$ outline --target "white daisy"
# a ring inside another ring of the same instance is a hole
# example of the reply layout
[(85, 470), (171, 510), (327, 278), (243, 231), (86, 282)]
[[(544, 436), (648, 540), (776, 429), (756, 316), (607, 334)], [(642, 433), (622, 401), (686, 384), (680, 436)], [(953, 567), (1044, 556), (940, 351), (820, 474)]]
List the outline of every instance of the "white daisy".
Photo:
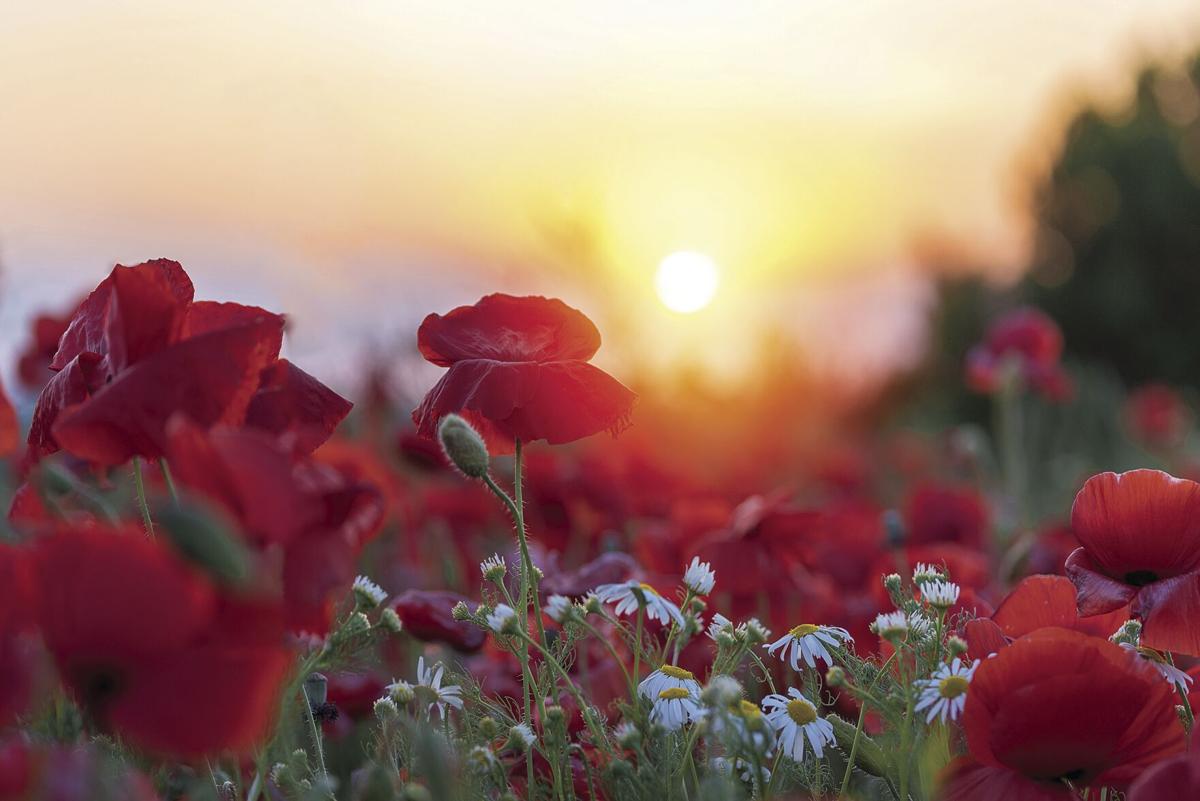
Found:
[(660, 692), (654, 700), (649, 719), (651, 723), (656, 723), (671, 731), (678, 730), (690, 720), (694, 720), (700, 717), (702, 711), (696, 696), (684, 687), (668, 687)]
[(504, 604), (499, 604), (491, 611), (486, 614), (486, 620), (489, 627), (496, 633), (510, 633), (516, 623), (516, 614), (515, 610)]
[[(727, 776), (732, 776), (736, 772), (742, 781), (749, 784), (753, 781), (754, 771), (754, 766), (752, 761), (736, 757), (731, 760), (723, 756), (718, 756), (710, 759), (710, 764), (713, 769)], [(762, 785), (769, 784), (771, 773), (767, 767), (760, 765), (760, 780)]]
[(536, 736), (529, 724), (525, 723), (519, 723), (509, 729), (508, 743), (513, 749), (523, 753), (528, 750), (536, 741)]
[(427, 669), (422, 655), (418, 660), (417, 677), (418, 683), (413, 689), (415, 693), (429, 699), (429, 712), (436, 706), (441, 716), (445, 718), (446, 710), (446, 705), (459, 709), (463, 709), (463, 701), (461, 697), (462, 690), (459, 685), (440, 686), (446, 667), (440, 662)]
[(927, 581), (919, 586), (924, 599), (932, 606), (938, 609), (948, 609), (958, 600), (960, 593), (960, 586), (952, 582), (941, 580)]
[(943, 577), (939, 568), (933, 565), (918, 562), (913, 572), (912, 577), (913, 582), (919, 585), (923, 584), (927, 582), (935, 581)]
[(672, 622), (680, 626), (684, 626), (684, 618), (678, 606), (664, 598), (652, 586), (633, 580), (627, 582), (599, 585), (595, 590), (596, 595), (602, 602), (615, 604), (615, 612), (619, 615), (631, 615), (640, 607), (644, 606), (648, 618), (667, 624)]
[(901, 610), (888, 613), (881, 613), (877, 615), (871, 627), (876, 633), (885, 638), (902, 637), (908, 633), (909, 627), (908, 618)]
[(728, 633), (732, 633), (733, 629), (732, 621), (719, 613), (715, 613), (712, 618), (708, 626), (706, 633), (709, 638), (715, 641), (719, 633), (728, 629)]
[(505, 576), (507, 570), (505, 558), (497, 554), (493, 554), (492, 556), (484, 559), (480, 564), (480, 572), (485, 579), (490, 581), (497, 582)]
[(411, 684), (403, 680), (397, 680), (386, 686), (388, 694), (388, 698), (398, 705), (403, 706), (414, 700), (415, 696), (415, 689)]
[(777, 693), (766, 696), (761, 703), (768, 723), (776, 732), (782, 752), (798, 763), (803, 761), (806, 739), (815, 757), (822, 758), (825, 746), (834, 740), (833, 727), (829, 722), (819, 717), (816, 707), (796, 688), (789, 688), (787, 697)]
[(1142, 646), (1136, 646), (1126, 643), (1121, 643), (1121, 647), (1134, 652), (1153, 664), (1163, 677), (1174, 686), (1181, 686), (1186, 689), (1193, 681), (1193, 677), (1168, 662), (1163, 654), (1154, 649)]
[(555, 594), (549, 596), (543, 610), (551, 619), (560, 624), (564, 623), (572, 611), (573, 605), (571, 601), (568, 597), (561, 595)]
[(712, 590), (715, 584), (715, 574), (709, 563), (700, 561), (695, 555), (686, 569), (683, 579), (684, 585), (696, 595), (708, 595)]
[(652, 702), (658, 698), (663, 690), (675, 688), (686, 690), (692, 696), (699, 696), (701, 689), (699, 683), (691, 672), (673, 665), (665, 664), (650, 674), (639, 684), (638, 693)]
[(914, 709), (918, 712), (928, 709), (925, 721), (930, 724), (935, 717), (940, 717), (943, 723), (948, 719), (957, 720), (964, 708), (969, 684), (980, 661), (976, 660), (967, 667), (960, 658), (956, 658), (948, 665), (943, 663), (929, 679), (917, 680), (916, 685), (920, 693), (918, 701)]
[(381, 605), (388, 597), (386, 592), (378, 585), (365, 576), (359, 575), (355, 579), (352, 585), (352, 591), (360, 608), (372, 609)]
[(802, 658), (809, 667), (816, 669), (816, 659), (821, 659), (829, 666), (833, 666), (834, 662), (830, 650), (844, 647), (844, 643), (853, 639), (847, 630), (843, 628), (810, 624), (801, 624), (793, 628), (784, 636), (773, 643), (762, 646), (773, 656), (779, 651), (779, 658), (790, 665), (793, 670), (800, 670), (799, 663)]

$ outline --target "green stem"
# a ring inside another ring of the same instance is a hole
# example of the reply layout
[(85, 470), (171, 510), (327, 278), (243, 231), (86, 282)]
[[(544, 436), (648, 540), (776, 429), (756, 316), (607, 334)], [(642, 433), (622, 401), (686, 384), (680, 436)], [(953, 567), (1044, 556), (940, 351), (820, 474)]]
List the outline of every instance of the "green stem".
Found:
[[(644, 605), (639, 603), (636, 621), (634, 640), (634, 660), (632, 677), (634, 681), (640, 680), (640, 658), (642, 649), (642, 645), (644, 621)], [(636, 695), (633, 701), (637, 702)]]
[(306, 715), (310, 728), (310, 732), (316, 753), (318, 764), (322, 777), (328, 778), (324, 757), (321, 732), (316, 722), (313, 712), (311, 699), (309, 698), (306, 687), (302, 684), (301, 691), (305, 700), (305, 707)]
[(585, 723), (593, 733), (598, 747), (605, 742), (603, 731), (599, 729), (589, 712), (590, 707), (582, 694), (560, 663), (549, 651), (530, 637), (527, 632), (521, 632), (518, 636), (538, 650), (543, 656), (546, 661), (559, 675), (579, 707), (580, 713)]
[(141, 458), (135, 456), (133, 460), (133, 473), (136, 496), (146, 532), (148, 536), (154, 536), (154, 527), (147, 501), (142, 470), (142, 462)]
[(169, 495), (173, 503), (178, 506), (179, 502), (179, 498), (177, 490), (170, 468), (165, 458), (160, 458), (158, 462)]

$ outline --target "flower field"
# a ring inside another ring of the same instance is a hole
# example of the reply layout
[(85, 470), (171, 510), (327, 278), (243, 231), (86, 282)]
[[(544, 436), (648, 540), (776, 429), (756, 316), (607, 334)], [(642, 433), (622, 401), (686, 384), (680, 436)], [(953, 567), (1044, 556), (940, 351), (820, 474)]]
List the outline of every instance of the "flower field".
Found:
[(284, 315), (232, 301), (199, 300), (183, 266), (167, 259), (116, 267), (67, 314), (37, 319), (16, 372), (34, 401), (26, 422), (6, 400), (0, 433), (10, 475), (0, 573), (0, 800), (215, 799), (230, 801), (873, 799), (928, 801), (1149, 801), (1200, 798), (1200, 734), (1193, 734), (1200, 670), (1200, 488), (1186, 397), (1160, 382), (1098, 405), (1109, 435), (1099, 456), (1070, 435), (1097, 382), (1063, 362), (1064, 336), (1051, 316), (1025, 305), (996, 313), (958, 367), (957, 380), (995, 423), (918, 429), (881, 425), (811, 441), (784, 406), (747, 398), (739, 421), (712, 414), (701, 425), (730, 427), (738, 441), (703, 436), (650, 391), (645, 398), (593, 362), (602, 334), (586, 314), (554, 298), (497, 294), (427, 316), (414, 334), (421, 357), (444, 371), (411, 400), (376, 382), (351, 401), (279, 354), (289, 325)]

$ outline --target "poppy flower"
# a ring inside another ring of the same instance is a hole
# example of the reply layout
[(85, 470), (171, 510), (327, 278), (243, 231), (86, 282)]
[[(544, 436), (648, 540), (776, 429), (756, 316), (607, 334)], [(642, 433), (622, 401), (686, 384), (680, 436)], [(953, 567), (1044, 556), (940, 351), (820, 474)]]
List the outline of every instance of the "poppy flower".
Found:
[(135, 456), (158, 458), (165, 454), (165, 425), (174, 414), (183, 413), (199, 426), (244, 425), (264, 429), (277, 436), (289, 435), (293, 447), (306, 454), (325, 440), (348, 411), (350, 404), (279, 356), (285, 321), (281, 315), (236, 303), (194, 301), (191, 279), (177, 262), (162, 259), (127, 267), (118, 265), (77, 308), (49, 365), (57, 374), (46, 384), (38, 400), (28, 440), (27, 464), (60, 449), (99, 465), (117, 465)]
[(161, 540), (149, 540), (138, 529), (112, 529), (93, 526), (65, 529), (35, 541), (32, 552), (37, 619), (47, 648), (53, 657), (64, 685), (100, 726), (150, 753), (190, 758), (222, 752), (249, 753), (269, 731), (291, 660), (284, 643), (283, 614), (277, 603), (235, 595), (180, 558)]
[(1180, 444), (1186, 437), (1192, 423), (1192, 416), (1186, 404), (1178, 392), (1165, 384), (1148, 384), (1132, 392), (1125, 403), (1126, 423), (1134, 439), (1148, 446), (1164, 448)]
[(600, 332), (586, 316), (557, 299), (492, 294), (469, 306), (458, 307), (445, 315), (427, 315), (418, 332), (418, 346), (423, 356), (434, 364), (449, 368), (412, 415), (420, 435), (432, 438), (442, 417), (450, 413), (462, 414), (481, 432), (493, 454), (512, 453), (514, 440), (563, 444), (606, 430), (617, 433), (626, 427), (636, 395), (615, 379), (587, 362), (600, 347)]
[(951, 542), (971, 548), (984, 548), (989, 520), (987, 505), (979, 492), (972, 488), (925, 483), (921, 483), (912, 490), (907, 499), (904, 510), (908, 541), (915, 544), (928, 544), (938, 542)]
[(974, 391), (985, 394), (994, 394), (1000, 390), (1006, 363), (1014, 364), (1019, 377), (1026, 387), (1038, 392), (1050, 400), (1065, 400), (1070, 396), (1072, 389), (1070, 381), (1059, 364), (1063, 348), (1061, 331), (1053, 320), (1039, 310), (1032, 308), (1021, 308), (1003, 315), (989, 327), (983, 342), (971, 348), (967, 355), (966, 376), (968, 386)]
[(997, 652), (1013, 640), (1040, 629), (1053, 627), (1069, 629), (1103, 638), (1111, 636), (1128, 617), (1128, 609), (1124, 607), (1092, 617), (1082, 617), (1078, 614), (1075, 587), (1066, 577), (1052, 575), (1036, 575), (1025, 578), (1003, 600), (989, 618), (978, 618), (967, 622), (963, 628), (971, 657), (981, 659)]
[(1103, 473), (1089, 478), (1077, 495), (1072, 508), (1071, 526), (1081, 546), (1068, 557), (1064, 571), (1077, 588), (1079, 614), (1087, 616), (1102, 614), (1129, 605), (1131, 615), (1143, 621), (1142, 643), (1154, 649), (1200, 655), (1200, 628), (1194, 624), (1200, 616), (1200, 484), (1159, 471), (1142, 469), (1121, 473)]
[(231, 515), (250, 544), (261, 550), (278, 547), (282, 552), (282, 581), (288, 628), (320, 634), (328, 629), (336, 602), (350, 589), (361, 548), (376, 534), (383, 519), (383, 499), (372, 484), (352, 479), (332, 466), (297, 456), (265, 431), (222, 428), (206, 431), (180, 415), (168, 424), (168, 461), (180, 485), (213, 501)]
[(1078, 789), (1107, 786), (1123, 789), (1151, 765), (1184, 749), (1184, 731), (1176, 713), (1172, 689), (1152, 666), (1106, 640), (1063, 629), (1049, 628), (1027, 635), (980, 664), (971, 683), (961, 720), (971, 756), (952, 765), (943, 788), (943, 801), (1063, 801), (1077, 797), (1066, 783)]
[(469, 622), (455, 620), (450, 611), (457, 603), (470, 601), (466, 597), (450, 591), (412, 590), (401, 593), (390, 605), (403, 623), (406, 632), (421, 641), (442, 643), (462, 652), (474, 652), (483, 647), (486, 639), (486, 632)]
[(59, 341), (69, 326), (75, 309), (80, 304), (76, 303), (68, 313), (60, 315), (48, 313), (38, 314), (31, 323), (29, 339), (18, 357), (17, 376), (22, 386), (31, 390), (40, 390), (54, 374), (50, 369), (50, 364), (58, 349)]
[(1162, 801), (1168, 799), (1200, 798), (1200, 727), (1193, 730), (1189, 752), (1164, 760), (1148, 769), (1131, 787), (1127, 795), (1128, 801)]

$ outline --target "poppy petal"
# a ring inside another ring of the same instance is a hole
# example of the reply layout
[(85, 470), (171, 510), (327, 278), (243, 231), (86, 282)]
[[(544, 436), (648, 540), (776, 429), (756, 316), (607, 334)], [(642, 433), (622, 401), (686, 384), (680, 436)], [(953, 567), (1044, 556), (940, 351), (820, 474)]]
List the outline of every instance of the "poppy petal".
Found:
[(539, 362), (590, 359), (600, 347), (600, 334), (595, 325), (582, 313), (559, 300), (536, 296), (517, 297), (499, 293), (484, 297), (474, 305), (458, 307), (445, 315), (429, 314), (418, 329), (418, 346), (423, 356), (432, 363), (447, 367), (465, 359), (486, 359), (509, 362)]
[(1075, 550), (1067, 559), (1063, 569), (1067, 577), (1075, 586), (1077, 594), (1077, 606), (1080, 615), (1088, 616), (1106, 614), (1129, 605), (1137, 593), (1137, 588), (1111, 578), (1099, 571), (1087, 550), (1081, 547)]
[(285, 359), (279, 359), (263, 371), (259, 388), (251, 400), (246, 415), (245, 423), (248, 427), (261, 429), (277, 436), (291, 435), (290, 444), (299, 455), (310, 454), (328, 440), (337, 426), (349, 413), (353, 405), (315, 378)]
[(948, 766), (942, 782), (940, 801), (1070, 801), (1076, 796), (1062, 783), (1033, 781), (1016, 772), (979, 763), (966, 757), (956, 760)]
[(1128, 617), (1128, 610), (1122, 607), (1104, 614), (1092, 617), (1080, 617), (1077, 606), (1077, 591), (1072, 581), (1062, 576), (1036, 575), (1023, 579), (999, 605), (991, 618), (1008, 638), (1016, 638), (1041, 628), (1056, 626), (1078, 630), (1104, 637), (1111, 635)]
[(1156, 649), (1200, 656), (1200, 626), (1196, 625), (1200, 617), (1200, 571), (1153, 583), (1140, 589), (1131, 607), (1132, 614), (1140, 618), (1143, 623), (1141, 639), (1142, 644)]
[(17, 449), (20, 438), (20, 432), (16, 412), (2, 384), (0, 384), (0, 458), (5, 458), (12, 455)]
[(61, 412), (69, 407), (87, 400), (97, 383), (99, 376), (98, 367), (102, 357), (97, 353), (85, 352), (79, 354), (45, 384), (36, 403), (27, 440), (26, 465), (33, 463), (61, 448), (53, 435), (53, 428)]

